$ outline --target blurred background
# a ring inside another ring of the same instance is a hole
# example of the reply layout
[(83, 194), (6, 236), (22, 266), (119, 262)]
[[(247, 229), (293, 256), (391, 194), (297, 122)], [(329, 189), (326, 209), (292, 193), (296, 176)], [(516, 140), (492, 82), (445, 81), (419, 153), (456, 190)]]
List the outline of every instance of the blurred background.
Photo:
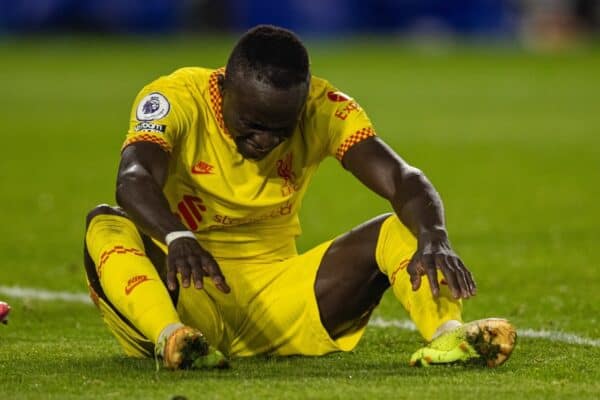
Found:
[(287, 27), (304, 35), (317, 36), (337, 36), (352, 33), (379, 33), (424, 38), (461, 37), (495, 39), (510, 39), (519, 38), (533, 45), (557, 46), (600, 33), (600, 0), (333, 0), (127, 0), (0, 0), (0, 32), (11, 34), (60, 32), (160, 34), (187, 32), (238, 32), (260, 23), (268, 23)]
[[(446, 372), (421, 375), (398, 367), (420, 342), (415, 333), (397, 330), (369, 330), (363, 345), (385, 355), (360, 364), (352, 354), (340, 365), (336, 356), (318, 372), (310, 363), (271, 364), (282, 373), (259, 378), (263, 368), (251, 363), (227, 377), (193, 379), (188, 375), (166, 380), (147, 373), (147, 365), (125, 360), (95, 310), (87, 304), (48, 300), (37, 295), (87, 292), (82, 257), (86, 213), (99, 203), (115, 204), (115, 176), (134, 98), (141, 88), (158, 77), (185, 66), (222, 67), (240, 32), (260, 22), (280, 25), (298, 32), (310, 51), (312, 72), (354, 97), (368, 113), (379, 136), (410, 163), (425, 171), (443, 198), (451, 242), (478, 281), (478, 296), (465, 303), (464, 320), (495, 316), (509, 317), (520, 330), (534, 329), (540, 332), (571, 332), (597, 342), (600, 337), (600, 263), (598, 258), (600, 209), (600, 0), (0, 0), (0, 239), (0, 298), (13, 306), (10, 325), (0, 327), (0, 398), (146, 398), (130, 394), (143, 390), (151, 398), (166, 398), (195, 381), (196, 393), (228, 387), (248, 393), (251, 387), (301, 387), (356, 388), (356, 392), (331, 392), (330, 397), (361, 398), (396, 391), (445, 398), (458, 383), (457, 377), (445, 377)], [(598, 398), (597, 364), (581, 360), (599, 360), (598, 349), (524, 339), (504, 375), (512, 380), (504, 389), (510, 398), (523, 393), (532, 398), (554, 398), (565, 392), (565, 398)], [(302, 252), (390, 209), (390, 205), (365, 188), (332, 157), (320, 166), (301, 208), (303, 234), (297, 241)], [(470, 396), (498, 397), (497, 375), (460, 369), (473, 388)], [(389, 292), (374, 315), (391, 320), (408, 318)], [(388, 392), (362, 390), (385, 382), (395, 382)], [(433, 376), (440, 385), (428, 384)]]

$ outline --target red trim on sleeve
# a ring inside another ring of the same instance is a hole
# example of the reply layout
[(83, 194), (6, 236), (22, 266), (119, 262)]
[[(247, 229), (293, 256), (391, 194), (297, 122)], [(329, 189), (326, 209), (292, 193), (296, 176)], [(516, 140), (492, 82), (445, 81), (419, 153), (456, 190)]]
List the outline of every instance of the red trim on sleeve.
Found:
[(377, 135), (372, 127), (368, 127), (359, 130), (347, 138), (338, 148), (335, 155), (338, 160), (341, 161), (344, 155), (351, 147), (360, 142), (368, 138)]
[(167, 152), (171, 152), (172, 148), (167, 141), (159, 137), (149, 134), (140, 134), (131, 137), (126, 140), (121, 149), (121, 151), (130, 144), (138, 142), (150, 142), (158, 144), (162, 148)]

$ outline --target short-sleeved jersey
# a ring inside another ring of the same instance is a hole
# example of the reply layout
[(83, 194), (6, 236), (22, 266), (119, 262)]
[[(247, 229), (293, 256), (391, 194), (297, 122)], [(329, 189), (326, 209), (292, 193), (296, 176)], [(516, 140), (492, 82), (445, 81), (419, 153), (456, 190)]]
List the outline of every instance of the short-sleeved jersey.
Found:
[(262, 160), (249, 160), (242, 157), (223, 123), (218, 77), (225, 73), (224, 69), (184, 68), (156, 80), (142, 89), (135, 100), (130, 119), (130, 126), (123, 148), (139, 141), (156, 143), (170, 154), (168, 176), (163, 190), (173, 212), (196, 235), (203, 247), (219, 259), (239, 259), (248, 262), (276, 261), (296, 255), (295, 238), (301, 232), (298, 214), (307, 187), (320, 162), (328, 155), (341, 160), (347, 150), (355, 144), (376, 134), (366, 114), (356, 102), (323, 79), (312, 77), (307, 102), (297, 126), (291, 137), (278, 146)]

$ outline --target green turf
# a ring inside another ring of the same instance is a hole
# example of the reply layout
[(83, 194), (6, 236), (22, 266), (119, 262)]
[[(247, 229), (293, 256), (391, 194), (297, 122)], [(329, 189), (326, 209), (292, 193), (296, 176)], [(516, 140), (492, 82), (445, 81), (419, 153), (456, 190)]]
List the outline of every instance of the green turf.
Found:
[[(364, 40), (311, 45), (313, 70), (355, 97), (368, 111), (380, 135), (407, 160), (424, 170), (444, 197), (452, 242), (473, 271), (479, 284), (479, 295), (465, 306), (466, 320), (495, 314), (511, 318), (518, 327), (570, 332), (589, 338), (600, 338), (597, 242), (600, 223), (600, 95), (600, 50), (581, 49), (559, 54), (533, 54), (511, 48), (432, 48), (424, 50), (389, 42)], [(596, 398), (600, 390), (600, 348), (522, 338), (510, 362), (494, 371), (465, 367), (412, 369), (407, 366), (408, 357), (421, 343), (416, 333), (390, 328), (370, 328), (355, 352), (319, 358), (261, 358), (238, 360), (230, 371), (207, 372), (155, 373), (153, 360), (126, 360), (92, 307), (68, 303), (13, 299), (0, 294), (14, 306), (11, 324), (0, 327), (0, 398), (168, 398), (177, 393), (193, 398), (508, 398)], [(80, 255), (85, 212), (99, 202), (113, 202), (114, 177), (131, 103), (138, 89), (155, 77), (185, 65), (221, 66), (232, 40), (84, 40), (62, 39), (0, 42), (0, 117), (5, 154), (0, 158), (2, 204), (0, 284), (84, 292)], [(305, 200), (300, 248), (307, 249), (389, 208), (331, 160), (322, 166)], [(376, 315), (391, 319), (406, 318), (391, 296), (386, 297)]]

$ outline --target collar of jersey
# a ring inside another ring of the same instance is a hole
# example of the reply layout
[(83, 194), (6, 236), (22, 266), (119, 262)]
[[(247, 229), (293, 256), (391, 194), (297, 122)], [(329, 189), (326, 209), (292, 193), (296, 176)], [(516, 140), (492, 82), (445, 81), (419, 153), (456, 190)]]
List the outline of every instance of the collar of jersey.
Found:
[(209, 91), (211, 106), (213, 112), (218, 125), (222, 132), (226, 134), (227, 137), (232, 138), (227, 130), (224, 125), (222, 109), (222, 97), (219, 88), (218, 82), (219, 76), (225, 74), (225, 67), (221, 67), (212, 72), (209, 79)]

